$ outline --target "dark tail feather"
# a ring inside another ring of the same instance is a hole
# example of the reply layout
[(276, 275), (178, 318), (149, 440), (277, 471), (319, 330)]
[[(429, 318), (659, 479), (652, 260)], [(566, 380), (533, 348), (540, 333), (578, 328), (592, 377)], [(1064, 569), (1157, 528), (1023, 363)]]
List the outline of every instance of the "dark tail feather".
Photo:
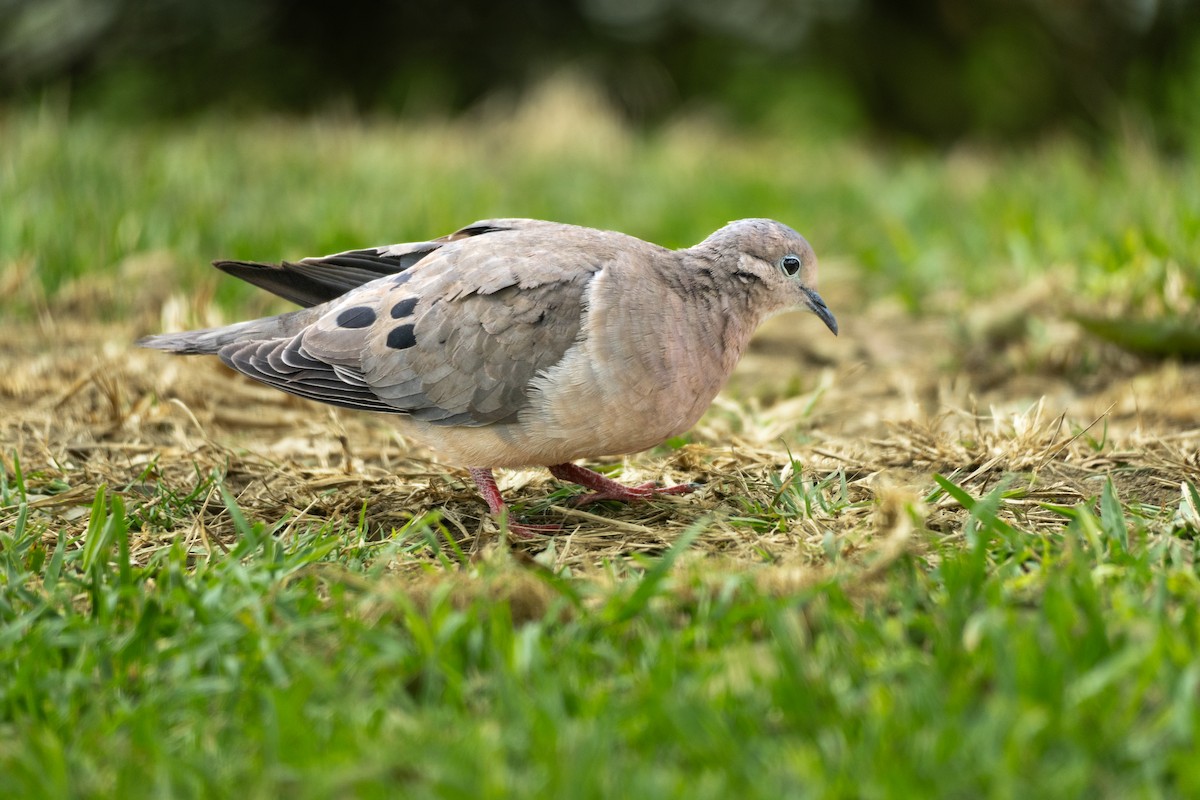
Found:
[(404, 271), (444, 243), (430, 242), (402, 246), (408, 248), (384, 255), (377, 250), (350, 251), (329, 256), (279, 264), (222, 260), (213, 263), (217, 268), (304, 307), (309, 307), (332, 300), (368, 282)]
[(301, 306), (309, 307), (330, 301), (370, 281), (404, 272), (436, 250), (452, 242), (489, 233), (547, 225), (537, 220), (503, 219), (481, 221), (449, 235), (428, 241), (397, 244), (381, 247), (347, 251), (323, 257), (306, 258), (298, 262), (269, 263), (222, 260), (213, 262), (215, 267)]
[[(214, 261), (213, 265), (225, 272), (266, 290), (289, 301), (306, 308), (331, 300), (360, 284), (348, 277), (335, 279), (340, 276), (313, 276), (300, 269), (301, 265), (286, 262), (278, 265), (264, 263), (233, 261)], [(373, 275), (369, 280), (381, 276)]]

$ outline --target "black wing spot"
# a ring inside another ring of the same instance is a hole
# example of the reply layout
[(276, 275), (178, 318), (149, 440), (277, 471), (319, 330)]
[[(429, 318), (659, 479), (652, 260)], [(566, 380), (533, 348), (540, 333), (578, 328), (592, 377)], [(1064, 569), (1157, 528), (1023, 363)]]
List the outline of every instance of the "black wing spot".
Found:
[(405, 324), (392, 329), (389, 333), (386, 339), (387, 346), (393, 349), (402, 350), (410, 348), (416, 344), (416, 340), (414, 332), (414, 325), (410, 324)]
[(401, 319), (411, 315), (420, 299), (414, 297), (404, 299), (396, 303), (392, 308), (390, 314), (393, 319)]
[(338, 316), (335, 323), (342, 328), (358, 329), (367, 327), (373, 324), (376, 320), (376, 314), (374, 310), (365, 306), (359, 306), (343, 310)]

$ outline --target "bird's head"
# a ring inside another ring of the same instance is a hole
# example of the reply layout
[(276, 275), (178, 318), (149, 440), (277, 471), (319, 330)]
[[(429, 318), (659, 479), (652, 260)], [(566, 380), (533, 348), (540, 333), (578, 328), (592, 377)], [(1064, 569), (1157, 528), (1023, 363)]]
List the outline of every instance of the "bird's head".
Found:
[(732, 222), (716, 232), (696, 247), (710, 252), (731, 271), (726, 278), (735, 284), (745, 284), (752, 288), (764, 317), (797, 307), (811, 311), (836, 335), (838, 331), (837, 321), (817, 291), (817, 258), (811, 246), (805, 238), (788, 226), (770, 219), (744, 219)]

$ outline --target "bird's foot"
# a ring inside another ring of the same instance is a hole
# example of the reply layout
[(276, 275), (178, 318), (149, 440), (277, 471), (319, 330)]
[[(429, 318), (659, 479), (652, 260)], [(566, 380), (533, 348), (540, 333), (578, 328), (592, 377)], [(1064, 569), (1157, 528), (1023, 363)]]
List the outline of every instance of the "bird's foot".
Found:
[(571, 500), (571, 504), (576, 507), (580, 507), (607, 500), (629, 503), (650, 498), (657, 495), (678, 495), (690, 493), (696, 490), (698, 486), (694, 484), (685, 484), (661, 487), (651, 481), (637, 486), (619, 485), (619, 489), (604, 489), (596, 490), (577, 496)]
[(509, 522), (507, 526), (508, 533), (513, 536), (519, 539), (531, 539), (539, 536), (552, 535), (557, 534), (562, 532), (563, 526), (558, 524), (547, 524), (513, 523)]
[(635, 486), (628, 486), (612, 480), (595, 471), (569, 463), (549, 466), (551, 474), (560, 480), (575, 483), (593, 491), (573, 498), (572, 504), (578, 507), (607, 500), (627, 503), (646, 499), (658, 495), (673, 495), (686, 494), (694, 491), (699, 487), (695, 484), (682, 484), (673, 486), (659, 487), (652, 481)]
[(490, 468), (469, 468), (469, 472), (488, 506), (492, 516), (498, 520), (506, 519), (508, 532), (519, 538), (532, 538), (536, 536), (559, 533), (563, 528), (559, 524), (533, 524), (515, 521), (511, 518), (507, 504), (505, 503)]

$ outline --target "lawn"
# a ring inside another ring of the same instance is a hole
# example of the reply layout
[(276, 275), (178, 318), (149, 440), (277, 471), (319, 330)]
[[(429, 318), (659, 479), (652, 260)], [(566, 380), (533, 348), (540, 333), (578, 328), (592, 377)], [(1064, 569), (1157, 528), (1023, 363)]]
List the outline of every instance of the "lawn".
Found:
[[(1191, 158), (1160, 156), (1132, 135), (1099, 149), (1060, 139), (1022, 150), (973, 146), (937, 153), (731, 129), (697, 114), (650, 133), (631, 133), (585, 93), (552, 88), (525, 104), (447, 121), (223, 119), (137, 126), (45, 108), (0, 114), (0, 795), (11, 797), (1186, 797), (1200, 795), (1200, 489), (1200, 366), (1186, 358), (1131, 353), (1121, 330), (1196, 330), (1200, 263), (1200, 169)], [(381, 418), (308, 404), (236, 378), (217, 364), (134, 349), (137, 335), (284, 308), (206, 266), (213, 257), (281, 259), (438, 235), (487, 216), (535, 216), (623, 230), (673, 247), (694, 243), (731, 218), (773, 216), (805, 232), (822, 258), (822, 291), (843, 328), (835, 340), (810, 316), (780, 316), (766, 326), (728, 389), (694, 431), (651, 452), (592, 464), (626, 480), (701, 481), (695, 496), (577, 511), (543, 471), (504, 472), (500, 483), (525, 515), (565, 524), (558, 536), (512, 537), (488, 518), (464, 471), (413, 448)], [(1106, 320), (1124, 348), (1091, 334), (1078, 319)]]

